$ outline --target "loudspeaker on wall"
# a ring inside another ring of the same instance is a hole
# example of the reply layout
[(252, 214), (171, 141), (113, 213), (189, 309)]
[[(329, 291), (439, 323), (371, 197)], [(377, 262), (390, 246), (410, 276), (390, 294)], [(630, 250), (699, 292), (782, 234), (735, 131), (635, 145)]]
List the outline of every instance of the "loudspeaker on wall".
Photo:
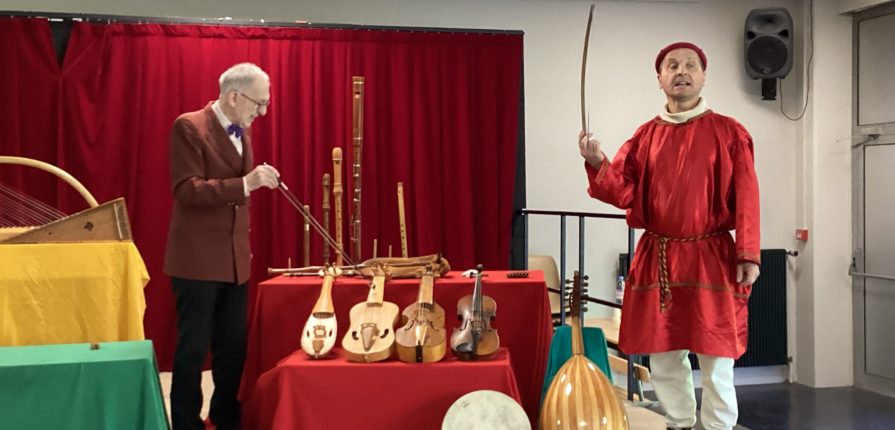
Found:
[(793, 19), (786, 8), (771, 8), (755, 9), (749, 12), (744, 24), (744, 52), (746, 73), (753, 79), (762, 79), (762, 90), (763, 98), (767, 100), (774, 100), (776, 93), (776, 78), (785, 78), (792, 68), (793, 60)]

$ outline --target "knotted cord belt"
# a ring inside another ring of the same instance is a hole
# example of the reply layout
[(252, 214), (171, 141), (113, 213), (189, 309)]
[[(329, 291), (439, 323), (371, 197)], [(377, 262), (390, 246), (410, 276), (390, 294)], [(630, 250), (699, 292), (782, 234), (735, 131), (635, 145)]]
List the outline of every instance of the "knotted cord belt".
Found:
[(681, 238), (677, 238), (665, 236), (647, 230), (646, 233), (658, 239), (659, 244), (658, 259), (659, 272), (658, 277), (658, 281), (660, 289), (660, 312), (664, 312), (671, 307), (671, 294), (669, 280), (667, 261), (667, 244), (669, 241), (674, 242), (692, 242), (720, 235), (724, 233), (723, 231), (708, 233), (696, 236)]

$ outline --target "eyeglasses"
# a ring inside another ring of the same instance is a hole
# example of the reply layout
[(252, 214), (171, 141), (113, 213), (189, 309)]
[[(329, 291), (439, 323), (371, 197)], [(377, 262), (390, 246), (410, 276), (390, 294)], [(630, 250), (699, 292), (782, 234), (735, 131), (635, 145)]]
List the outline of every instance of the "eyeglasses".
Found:
[(269, 100), (262, 102), (258, 101), (252, 98), (241, 92), (237, 93), (242, 96), (256, 105), (256, 111), (260, 111), (262, 107), (266, 109), (269, 105), (271, 101)]

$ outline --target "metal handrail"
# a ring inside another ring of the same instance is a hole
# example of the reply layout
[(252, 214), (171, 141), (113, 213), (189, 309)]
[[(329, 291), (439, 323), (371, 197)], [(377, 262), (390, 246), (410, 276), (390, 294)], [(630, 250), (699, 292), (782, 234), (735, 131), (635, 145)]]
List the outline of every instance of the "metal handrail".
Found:
[[(577, 217), (579, 226), (578, 233), (578, 270), (581, 276), (585, 276), (584, 263), (585, 259), (584, 242), (585, 227), (584, 222), (585, 218), (618, 219), (626, 219), (625, 214), (616, 214), (589, 212), (545, 210), (522, 208), (516, 212), (523, 218), (525, 235), (524, 246), (524, 256), (529, 255), (528, 236), (529, 225), (528, 220), (528, 215), (560, 216), (560, 259), (559, 268), (561, 281), (566, 279), (566, 222), (568, 217)], [(628, 255), (626, 271), (630, 270), (630, 263), (633, 259), (634, 249), (634, 229), (628, 227)], [(565, 294), (565, 284), (560, 286), (560, 323), (564, 325), (566, 317), (564, 298)], [(596, 303), (614, 307), (606, 301)]]
[[(524, 256), (529, 256), (528, 235), (529, 226), (528, 215), (560, 216), (560, 279), (565, 281), (566, 251), (566, 218), (570, 216), (578, 218), (579, 224), (578, 234), (579, 232), (578, 269), (581, 277), (585, 277), (584, 264), (584, 239), (585, 227), (584, 222), (585, 218), (620, 219), (627, 219), (624, 214), (613, 214), (569, 211), (539, 210), (523, 208), (517, 211), (518, 216), (522, 217), (524, 224)], [(637, 355), (628, 355), (627, 383), (628, 399), (633, 401), (635, 392), (643, 400), (642, 384), (634, 377), (634, 364), (641, 361)], [(560, 289), (547, 288), (551, 291), (558, 292), (560, 296), (560, 322), (564, 325), (566, 316), (564, 299), (565, 295), (565, 282), (560, 282)], [(634, 251), (634, 229), (628, 226), (628, 258), (626, 264), (626, 271), (630, 273), (630, 264), (633, 259)], [(611, 307), (620, 309), (622, 305), (583, 295), (584, 300)]]
[(519, 209), (519, 213), (523, 214), (542, 215), (555, 215), (559, 216), (563, 215), (570, 216), (578, 216), (590, 218), (624, 219), (627, 217), (623, 214), (615, 214), (597, 213), (587, 212), (565, 211), (546, 210), (526, 209)]

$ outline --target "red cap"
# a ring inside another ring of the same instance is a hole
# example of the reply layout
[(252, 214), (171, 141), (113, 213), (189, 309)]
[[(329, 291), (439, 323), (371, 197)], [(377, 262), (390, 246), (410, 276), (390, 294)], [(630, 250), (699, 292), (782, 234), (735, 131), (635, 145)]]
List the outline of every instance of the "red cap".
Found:
[(705, 54), (701, 48), (694, 44), (689, 42), (676, 42), (667, 46), (660, 50), (655, 60), (655, 68), (657, 73), (660, 73), (660, 66), (666, 55), (672, 50), (684, 48), (693, 50), (697, 54), (701, 61), (703, 70), (707, 69), (707, 59)]

